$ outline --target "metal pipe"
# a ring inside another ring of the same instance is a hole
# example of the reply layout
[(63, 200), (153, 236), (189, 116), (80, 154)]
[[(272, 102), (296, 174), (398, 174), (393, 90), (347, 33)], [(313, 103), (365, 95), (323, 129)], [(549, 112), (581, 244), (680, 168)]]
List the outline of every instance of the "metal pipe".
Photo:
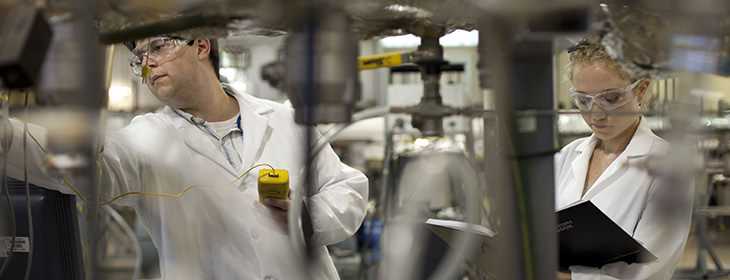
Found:
[(415, 62), (421, 67), (421, 78), (423, 82), (423, 95), (418, 105), (412, 111), (412, 126), (420, 130), (423, 136), (443, 136), (443, 115), (439, 112), (443, 110), (443, 104), (440, 89), (441, 67), (447, 62), (443, 60), (443, 49), (439, 42), (439, 36), (423, 36), (417, 51), (423, 55)]
[(79, 168), (77, 184), (88, 191), (87, 201), (88, 217), (87, 215), (88, 224), (87, 235), (89, 239), (86, 272), (86, 279), (96, 279), (99, 248), (98, 240), (100, 229), (98, 219), (100, 193), (99, 188), (95, 162), (97, 149), (94, 144), (102, 132), (98, 130), (99, 124), (99, 111), (106, 103), (106, 93), (104, 89), (104, 81), (101, 67), (102, 49), (98, 42), (98, 38), (93, 19), (94, 3), (89, 0), (77, 0), (74, 9), (74, 38), (78, 45), (77, 51), (80, 62), (76, 64), (79, 68), (74, 70), (86, 79), (79, 83), (79, 87), (74, 96), (72, 106), (69, 110), (77, 112), (85, 117), (86, 123), (80, 124), (82, 128), (76, 151), (86, 160), (87, 164)]
[(339, 10), (327, 4), (322, 7), (309, 7), (310, 11), (306, 13), (292, 23), (293, 29), (286, 41), (286, 80), (287, 92), (295, 110), (295, 120), (299, 123), (310, 125), (321, 123), (345, 123), (349, 121), (355, 104), (360, 98), (360, 87), (357, 59), (359, 47), (357, 37), (350, 29), (350, 20), (344, 11)]
[(163, 20), (151, 23), (145, 24), (141, 26), (115, 31), (111, 31), (99, 34), (98, 38), (99, 42), (106, 44), (111, 44), (135, 40), (152, 36), (162, 34), (191, 29), (192, 28), (204, 26), (223, 27), (229, 22), (230, 18), (215, 14), (199, 14), (197, 15), (183, 16), (168, 20)]
[[(490, 169), (485, 171), (496, 190), (496, 215), (501, 223), (495, 243), (498, 249), (492, 252), (499, 262), (489, 269), (496, 272), (499, 278), (524, 279), (554, 279), (557, 271), (557, 242), (544, 242), (544, 240), (556, 240), (554, 210), (553, 175), (554, 128), (553, 117), (517, 116), (514, 112), (537, 110), (553, 110), (552, 94), (545, 94), (544, 89), (551, 88), (552, 51), (550, 42), (528, 41), (514, 42), (506, 20), (490, 16), (481, 22), (479, 46), (481, 72), (490, 76), (482, 76), (482, 87), (495, 90), (497, 116), (496, 129), (498, 137), (496, 144), (500, 147), (485, 147), (486, 154), (497, 154), (485, 165)], [(525, 80), (531, 81), (528, 85)]]

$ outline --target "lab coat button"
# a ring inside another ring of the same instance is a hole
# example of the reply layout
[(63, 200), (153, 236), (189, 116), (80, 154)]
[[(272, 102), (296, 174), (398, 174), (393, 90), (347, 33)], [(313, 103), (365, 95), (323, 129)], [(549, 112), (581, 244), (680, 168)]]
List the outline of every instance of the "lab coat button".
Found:
[[(259, 238), (259, 234), (255, 232), (253, 232), (252, 231), (251, 236), (254, 240), (258, 240)], [(268, 275), (267, 277), (269, 277)]]

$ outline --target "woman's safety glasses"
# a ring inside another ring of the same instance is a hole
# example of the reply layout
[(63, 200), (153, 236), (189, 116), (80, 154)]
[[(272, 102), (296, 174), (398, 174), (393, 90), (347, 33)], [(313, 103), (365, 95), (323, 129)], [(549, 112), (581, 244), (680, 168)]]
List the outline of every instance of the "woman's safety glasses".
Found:
[(177, 37), (159, 37), (157, 38), (152, 38), (140, 45), (132, 51), (132, 54), (129, 59), (129, 63), (133, 73), (138, 76), (146, 77), (150, 74), (145, 72), (143, 68), (149, 63), (149, 59), (153, 59), (157, 62), (160, 63), (167, 59), (180, 50), (185, 45), (192, 46), (194, 40), (188, 40)]
[(594, 103), (599, 106), (603, 110), (614, 110), (628, 103), (633, 96), (632, 91), (639, 83), (642, 80), (638, 80), (624, 88), (612, 89), (604, 91), (594, 95), (590, 95), (585, 93), (575, 91), (574, 86), (569, 89), (571, 101), (581, 110), (591, 110)]

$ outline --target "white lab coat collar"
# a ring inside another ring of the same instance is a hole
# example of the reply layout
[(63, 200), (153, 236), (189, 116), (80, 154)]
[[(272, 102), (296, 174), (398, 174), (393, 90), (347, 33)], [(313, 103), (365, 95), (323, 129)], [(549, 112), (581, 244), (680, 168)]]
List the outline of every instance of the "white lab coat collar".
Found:
[[(658, 137), (651, 131), (644, 117), (641, 117), (640, 122), (635, 132), (625, 150), (609, 166), (599, 177), (584, 195), (582, 200), (588, 200), (607, 186), (608, 186), (612, 176), (617, 174), (618, 169), (625, 168), (628, 161), (646, 156), (654, 151), (654, 138)], [(572, 170), (577, 183), (584, 187), (587, 174), (589, 161), (593, 151), (599, 139), (593, 133), (589, 138), (576, 147), (575, 151), (579, 154), (572, 163)]]
[[(224, 91), (238, 100), (241, 117), (241, 127), (243, 131), (244, 145), (243, 161), (242, 168), (247, 168), (260, 158), (262, 149), (257, 148), (266, 144), (271, 135), (273, 128), (269, 123), (268, 115), (274, 111), (274, 108), (262, 101), (250, 96), (236, 92), (233, 88), (225, 84), (222, 84)], [(182, 137), (187, 145), (192, 149), (210, 159), (236, 177), (240, 175), (241, 170), (234, 170), (225, 158), (223, 154), (219, 152), (215, 143), (209, 139), (205, 132), (199, 129), (196, 125), (202, 123), (203, 120), (199, 119), (184, 111), (166, 106), (161, 113), (167, 118), (182, 135), (194, 135), (194, 137)]]
[(259, 159), (263, 151), (263, 147), (268, 141), (273, 132), (273, 128), (269, 117), (274, 111), (273, 107), (260, 100), (248, 95), (235, 92), (232, 88), (224, 85), (224, 89), (235, 94), (234, 97), (238, 100), (241, 114), (241, 127), (243, 131), (244, 143), (244, 150), (242, 167), (247, 168), (254, 165)]
[(629, 144), (626, 148), (624, 152), (629, 158), (633, 158), (646, 156), (656, 151), (656, 147), (654, 145), (654, 141), (657, 137), (651, 130), (647, 122), (643, 116), (641, 119), (638, 128)]
[[(645, 156), (652, 152), (651, 150), (652, 146), (652, 139), (656, 137), (649, 127), (645, 118), (641, 117), (639, 125), (630, 142), (622, 154), (624, 154), (630, 157)], [(588, 140), (576, 147), (575, 151), (579, 153), (586, 151), (592, 151), (597, 143), (598, 139), (593, 133)]]

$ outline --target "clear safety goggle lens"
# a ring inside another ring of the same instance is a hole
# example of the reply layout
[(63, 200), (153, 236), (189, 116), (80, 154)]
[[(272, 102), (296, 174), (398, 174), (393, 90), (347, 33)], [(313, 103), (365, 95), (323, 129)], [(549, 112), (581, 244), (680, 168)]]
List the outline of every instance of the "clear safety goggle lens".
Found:
[(142, 63), (142, 59), (134, 54), (130, 56), (129, 60), (129, 64), (131, 69), (133, 73), (134, 74), (138, 76), (141, 74)]
[(195, 40), (187, 40), (180, 38), (156, 38), (151, 40), (132, 51), (132, 54), (129, 59), (129, 63), (132, 71), (135, 75), (139, 76), (143, 73), (142, 69), (147, 59), (155, 59), (158, 63), (174, 54), (180, 50), (182, 46), (186, 45), (191, 46)]
[(596, 104), (603, 110), (614, 110), (628, 103), (633, 96), (632, 92), (633, 88), (642, 80), (638, 80), (627, 87), (620, 89), (613, 89), (602, 92), (595, 95), (591, 95), (580, 92), (576, 92), (572, 86), (569, 90), (571, 102), (581, 110), (591, 110), (593, 105)]

